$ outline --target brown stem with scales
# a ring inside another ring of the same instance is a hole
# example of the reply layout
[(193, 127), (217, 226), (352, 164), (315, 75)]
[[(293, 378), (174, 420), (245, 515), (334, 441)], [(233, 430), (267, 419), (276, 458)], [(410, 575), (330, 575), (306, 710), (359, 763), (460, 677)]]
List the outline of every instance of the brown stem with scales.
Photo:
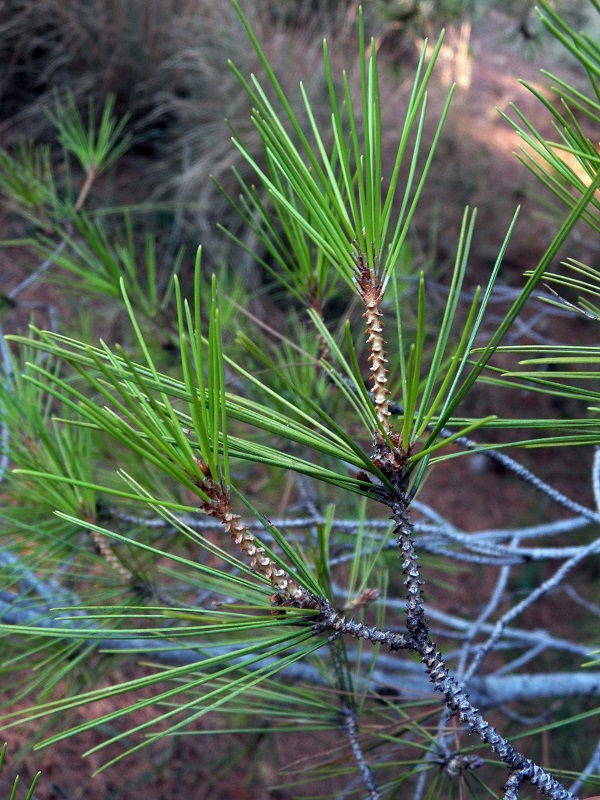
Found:
[(357, 283), (360, 297), (366, 309), (363, 316), (366, 320), (366, 328), (367, 342), (370, 353), (369, 358), (372, 383), (373, 401), (377, 416), (385, 432), (389, 433), (391, 429), (389, 421), (390, 411), (389, 391), (387, 387), (387, 356), (383, 334), (383, 319), (380, 307), (383, 291), (381, 281), (374, 268), (372, 269), (365, 254), (357, 253), (355, 257)]
[[(133, 581), (133, 575), (120, 563), (104, 535), (94, 530), (90, 530), (90, 533), (98, 552), (104, 559), (121, 577), (127, 581)], [(90, 519), (90, 522), (94, 521)]]
[(250, 558), (250, 567), (269, 580), (276, 593), (270, 598), (273, 606), (286, 605), (303, 608), (319, 608), (317, 600), (294, 580), (273, 560), (257, 542), (256, 538), (241, 521), (240, 516), (232, 512), (230, 495), (222, 485), (212, 479), (205, 465), (201, 464), (202, 471), (207, 471), (204, 481), (198, 485), (211, 501), (202, 503), (201, 507), (205, 514), (218, 519), (243, 553)]
[(371, 395), (376, 415), (380, 425), (375, 431), (373, 437), (374, 453), (373, 462), (378, 468), (392, 473), (398, 476), (403, 475), (410, 452), (400, 446), (400, 435), (392, 433), (389, 419), (391, 412), (388, 384), (387, 354), (385, 348), (383, 313), (380, 307), (383, 295), (383, 285), (377, 269), (377, 258), (375, 254), (370, 264), (366, 254), (358, 251), (354, 252), (355, 274), (359, 296), (366, 309), (363, 315), (367, 322), (366, 330), (372, 385)]
[[(318, 287), (315, 279), (308, 290), (308, 303), (310, 307), (321, 320), (323, 319), (323, 301), (319, 293)], [(328, 361), (331, 357), (331, 353), (328, 345), (321, 332), (317, 329), (317, 340), (319, 344), (318, 359)]]

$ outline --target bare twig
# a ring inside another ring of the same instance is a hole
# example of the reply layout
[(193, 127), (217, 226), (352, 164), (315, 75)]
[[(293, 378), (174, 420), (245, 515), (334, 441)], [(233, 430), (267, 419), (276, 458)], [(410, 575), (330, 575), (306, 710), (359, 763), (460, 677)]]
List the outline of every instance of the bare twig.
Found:
[(337, 636), (348, 635), (388, 647), (390, 651), (395, 651), (408, 648), (412, 646), (411, 638), (405, 634), (389, 631), (382, 631), (375, 627), (370, 627), (362, 623), (351, 620), (347, 620), (336, 611), (327, 600), (320, 600), (321, 614), (313, 626), (315, 633), (330, 632)]
[(577, 780), (570, 786), (569, 791), (574, 794), (580, 791), (583, 787), (587, 778), (593, 775), (598, 775), (600, 772), (600, 739), (588, 763), (581, 772)]
[(358, 737), (357, 721), (355, 712), (347, 705), (343, 707), (341, 712), (343, 725), (348, 737), (352, 751), (356, 760), (363, 783), (367, 789), (370, 800), (380, 800), (381, 796), (376, 786), (372, 773), (367, 764), (361, 749)]
[(496, 624), (488, 640), (479, 648), (473, 661), (472, 668), (473, 672), (477, 669), (485, 656), (493, 647), (495, 643), (502, 633), (506, 625), (534, 603), (542, 596), (558, 586), (572, 569), (585, 558), (600, 549), (600, 537), (590, 544), (581, 548), (578, 553), (559, 567), (553, 575), (529, 593), (527, 597), (507, 611)]

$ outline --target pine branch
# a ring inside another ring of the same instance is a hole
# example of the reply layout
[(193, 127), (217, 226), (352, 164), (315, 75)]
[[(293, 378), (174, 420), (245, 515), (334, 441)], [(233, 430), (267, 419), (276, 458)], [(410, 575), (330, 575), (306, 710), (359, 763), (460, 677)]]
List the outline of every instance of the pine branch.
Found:
[(257, 543), (256, 538), (244, 524), (239, 515), (232, 512), (231, 495), (222, 482), (214, 480), (206, 464), (197, 458), (197, 462), (205, 478), (201, 481), (193, 478), (194, 482), (208, 495), (209, 500), (201, 504), (200, 508), (207, 516), (217, 518), (243, 554), (250, 559), (250, 567), (269, 581), (276, 591), (269, 600), (274, 607), (289, 605), (299, 608), (318, 608), (318, 599), (287, 574), (285, 569), (266, 553), (264, 548)]
[(406, 626), (412, 640), (411, 645), (421, 657), (435, 690), (443, 693), (449, 713), (455, 716), (492, 749), (513, 772), (507, 783), (507, 797), (511, 800), (516, 800), (520, 784), (526, 780), (554, 800), (573, 800), (573, 796), (554, 777), (518, 751), (491, 726), (469, 699), (461, 685), (451, 675), (430, 636), (423, 605), (420, 573), (405, 496), (400, 496), (391, 503), (395, 529), (403, 561), (402, 565), (407, 589), (407, 611)]
[(348, 620), (337, 612), (326, 599), (320, 599), (319, 603), (321, 611), (319, 618), (312, 626), (316, 634), (330, 632), (335, 639), (339, 636), (348, 635), (388, 647), (390, 651), (396, 651), (413, 647), (409, 636), (389, 631), (382, 631), (375, 627), (370, 627), (362, 623), (352, 620)]
[[(371, 392), (377, 417), (385, 433), (390, 433), (389, 419), (390, 413), (389, 390), (387, 386), (388, 379), (387, 360), (383, 330), (384, 325), (380, 306), (383, 294), (383, 288), (378, 274), (374, 256), (370, 260), (365, 253), (355, 253), (355, 260), (356, 278), (359, 296), (366, 309), (363, 316), (366, 320), (367, 345), (370, 353), (368, 357), (373, 385)], [(381, 441), (379, 448), (383, 445)]]
[[(83, 622), (77, 612), (61, 612), (61, 620), (55, 619), (54, 608), (77, 604), (77, 598), (45, 582), (32, 580), (28, 582), (46, 596), (46, 602), (42, 603), (6, 591), (0, 592), (0, 617), (5, 630), (27, 627), (32, 635), (67, 626), (72, 630), (82, 627), (79, 649), (110, 653), (125, 653), (132, 657), (158, 664), (183, 666), (198, 663), (202, 642), (190, 642), (181, 649), (171, 640), (156, 638), (134, 638), (107, 634), (104, 638), (87, 638)], [(600, 697), (600, 671), (578, 671), (572, 672), (530, 674), (504, 676), (499, 672), (470, 680), (468, 688), (472, 701), (489, 709), (520, 701), (569, 697)], [(397, 693), (398, 698), (423, 697), (430, 693), (430, 683), (418, 666), (411, 661), (399, 663), (397, 657), (388, 657), (380, 652), (369, 685), (359, 681), (359, 690), (367, 689), (376, 696), (380, 688)], [(302, 682), (317, 686), (329, 685), (321, 672), (310, 664), (301, 662), (286, 667), (282, 672), (282, 677), (295, 683)], [(348, 659), (352, 665), (362, 660), (368, 668), (372, 659), (371, 655), (348, 649)], [(410, 648), (398, 644), (398, 634), (387, 632), (386, 639), (392, 644), (391, 651)], [(235, 649), (224, 646), (211, 649), (214, 654), (230, 652), (235, 660)], [(589, 648), (579, 647), (572, 652), (581, 657), (589, 655)], [(512, 631), (522, 637), (529, 635), (535, 637), (538, 632)], [(336, 637), (352, 630), (331, 633)], [(330, 632), (326, 625), (321, 632)], [(368, 641), (377, 639), (375, 634)]]

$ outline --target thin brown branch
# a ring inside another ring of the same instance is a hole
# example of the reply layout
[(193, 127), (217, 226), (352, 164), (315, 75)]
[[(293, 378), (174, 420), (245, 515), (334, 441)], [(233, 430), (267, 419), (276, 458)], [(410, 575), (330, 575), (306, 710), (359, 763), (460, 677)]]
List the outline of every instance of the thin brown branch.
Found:
[(373, 401), (378, 419), (386, 433), (390, 432), (389, 416), (390, 412), (389, 390), (387, 386), (388, 371), (386, 367), (387, 355), (385, 348), (386, 343), (383, 334), (384, 324), (380, 307), (383, 291), (383, 287), (375, 269), (371, 268), (366, 254), (356, 253), (355, 258), (357, 283), (359, 295), (366, 309), (363, 316), (366, 320), (366, 331), (372, 384), (372, 391)]
[[(211, 502), (204, 502), (201, 507), (205, 514), (220, 520), (227, 532), (244, 555), (250, 558), (250, 567), (268, 580), (276, 591), (271, 597), (273, 606), (290, 605), (303, 608), (319, 608), (318, 601), (311, 594), (288, 575), (285, 570), (266, 553), (264, 548), (257, 542), (256, 538), (242, 522), (240, 516), (232, 512), (230, 495), (220, 482), (215, 482), (208, 473), (201, 485), (202, 490), (209, 496)], [(205, 471), (207, 465), (201, 465)]]
[(98, 552), (104, 559), (124, 580), (129, 581), (134, 580), (134, 575), (125, 568), (117, 558), (104, 535), (94, 530), (90, 530), (90, 533)]
[(89, 193), (95, 180), (98, 175), (98, 169), (96, 165), (92, 164), (88, 169), (84, 183), (80, 191), (74, 207), (75, 213), (79, 213), (83, 207)]

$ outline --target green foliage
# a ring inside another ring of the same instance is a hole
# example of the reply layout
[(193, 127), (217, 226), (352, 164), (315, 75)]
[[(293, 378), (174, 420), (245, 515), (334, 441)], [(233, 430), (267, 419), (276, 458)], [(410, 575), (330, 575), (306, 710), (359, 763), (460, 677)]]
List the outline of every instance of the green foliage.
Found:
[[(600, 159), (594, 142), (586, 132), (586, 125), (590, 122), (597, 125), (600, 120), (600, 48), (595, 40), (585, 33), (578, 33), (563, 20), (550, 5), (542, 0), (538, 14), (543, 24), (549, 29), (580, 63), (586, 72), (590, 86), (585, 92), (571, 86), (565, 81), (549, 72), (545, 72), (553, 91), (562, 102), (553, 104), (537, 89), (528, 84), (524, 84), (549, 111), (559, 140), (555, 142), (545, 140), (521, 111), (515, 108), (519, 121), (512, 123), (527, 147), (521, 147), (520, 159), (562, 203), (572, 208), (597, 176)], [(581, 218), (597, 233), (600, 229), (600, 200), (593, 194)]]
[(93, 169), (100, 172), (105, 170), (120, 158), (130, 144), (131, 135), (121, 136), (129, 118), (125, 116), (117, 121), (113, 115), (115, 96), (109, 95), (103, 109), (97, 132), (95, 128), (95, 111), (93, 101), (89, 102), (87, 123), (84, 122), (79, 114), (73, 95), (69, 94), (64, 105), (57, 97), (55, 112), (49, 112), (50, 118), (56, 128), (58, 140), (63, 147), (75, 156), (86, 173)]
[[(396, 796), (429, 771), (428, 798), (460, 779), (462, 788), (494, 795), (500, 772), (486, 745), (499, 755), (501, 765), (557, 798), (563, 788), (535, 764), (518, 760), (471, 705), (428, 636), (412, 527), (413, 502), (434, 463), (476, 450), (468, 437), (476, 429), (484, 452), (493, 429), (509, 429), (523, 445), (600, 444), (596, 419), (517, 419), (499, 402), (497, 415), (468, 416), (467, 405), (481, 382), (514, 383), (565, 398), (597, 402), (598, 394), (570, 387), (570, 372), (501, 374), (492, 360), (500, 353), (521, 353), (503, 340), (542, 278), (598, 294), (598, 271), (571, 260), (579, 278), (568, 280), (548, 271), (580, 219), (597, 232), (598, 158), (573, 111), (552, 112), (563, 143), (588, 177), (564, 171), (554, 180), (560, 157), (521, 114), (517, 128), (534, 153), (523, 158), (567, 206), (566, 216), (546, 251), (482, 346), (481, 336), (516, 214), (484, 288), (477, 287), (466, 309), (461, 304), (476, 214), (466, 209), (438, 325), (431, 327), (432, 288), (423, 273), (415, 276), (414, 309), (406, 308), (399, 289), (414, 213), (428, 176), (452, 93), (436, 122), (431, 147), (423, 150), (429, 83), (441, 45), (422, 50), (389, 174), (385, 174), (377, 48), (366, 42), (362, 12), (358, 13), (360, 77), (357, 99), (345, 72), (337, 81), (328, 48), (324, 45), (324, 78), (329, 97), (329, 120), (324, 124), (301, 84), (302, 108), (294, 108), (239, 3), (232, 0), (262, 66), (264, 79), (232, 69), (248, 97), (261, 156), (237, 128), (232, 139), (252, 178), (238, 171), (240, 198), (220, 188), (262, 248), (262, 263), (302, 310), (273, 341), (235, 316), (236, 303), (219, 293), (220, 276), (203, 274), (199, 249), (191, 281), (185, 278), (183, 254), (175, 257), (168, 286), (159, 279), (153, 237), (139, 241), (129, 213), (121, 217), (124, 234), (115, 238), (103, 214), (83, 211), (99, 173), (116, 162), (129, 144), (109, 98), (96, 131), (93, 108), (84, 120), (71, 97), (51, 114), (59, 142), (82, 171), (80, 188), (57, 188), (49, 152), (28, 145), (0, 158), (0, 184), (8, 205), (34, 227), (28, 244), (44, 261), (31, 280), (50, 270), (64, 290), (112, 303), (124, 312), (127, 344), (113, 342), (109, 333), (97, 342), (53, 328), (6, 337), (19, 354), (3, 350), (5, 377), (0, 391), (3, 455), (13, 468), (5, 478), (0, 589), (9, 598), (0, 632), (7, 654), (0, 667), (11, 700), (31, 703), (3, 715), (7, 726), (58, 719), (61, 725), (42, 731), (45, 747), (98, 727), (114, 731), (88, 753), (116, 744), (104, 767), (167, 736), (228, 730), (263, 734), (342, 731), (354, 761), (334, 749), (311, 764), (310, 780), (345, 779), (353, 796)], [(385, 647), (417, 653), (446, 706), (427, 699), (388, 697), (374, 685)], [(570, 29), (545, 3), (543, 21), (579, 57), (593, 84), (588, 101), (562, 83), (561, 97), (596, 121), (596, 46)], [(531, 364), (598, 364), (597, 348), (556, 347)], [(117, 682), (93, 680), (123, 651), (145, 662), (145, 672)], [(293, 520), (270, 521), (288, 490), (303, 495), (311, 517), (294, 533)], [(458, 716), (483, 744), (461, 742), (450, 753), (440, 711)], [(73, 721), (71, 711), (102, 700), (111, 704), (99, 717)], [(348, 300), (348, 319), (330, 315), (331, 300)], [(446, 526), (450, 557), (458, 536)], [(406, 625), (398, 629), (398, 605), (406, 609)], [(496, 556), (484, 541), (476, 555)], [(407, 586), (407, 601), (390, 596)], [(402, 562), (386, 558), (400, 546)], [(231, 238), (252, 250), (234, 230)], [(595, 306), (582, 306), (596, 320)]]
[[(31, 800), (35, 788), (41, 773), (37, 773), (33, 780), (25, 798), (25, 800)], [(17, 796), (17, 791), (19, 784), (19, 776), (16, 776), (13, 785), (11, 792), (7, 800), (14, 800)], [(0, 774), (3, 769), (7, 746), (5, 742), (0, 751)]]
[[(520, 122), (512, 122), (527, 147), (521, 147), (520, 159), (563, 204), (572, 209), (583, 196), (587, 198), (585, 210), (580, 217), (596, 235), (600, 230), (598, 183), (600, 160), (590, 127), (600, 123), (600, 48), (595, 40), (585, 32), (576, 32), (548, 3), (541, 1), (538, 13), (542, 22), (583, 67), (589, 84), (585, 91), (546, 71), (554, 92), (560, 102), (551, 103), (536, 89), (525, 84), (550, 112), (554, 128), (559, 137), (557, 142), (546, 141), (520, 111), (515, 108)], [(542, 347), (532, 345), (500, 348), (504, 352), (536, 355), (519, 362), (526, 368), (506, 374), (509, 379), (522, 378), (535, 390), (547, 391), (588, 403), (598, 404), (598, 393), (579, 382), (597, 378), (598, 353), (595, 347), (568, 346), (556, 344)], [(552, 296), (543, 298), (550, 305), (573, 312), (593, 321), (597, 321), (599, 308), (589, 299), (598, 296), (600, 289), (600, 275), (596, 269), (569, 257), (562, 265), (566, 270), (566, 274), (546, 270), (543, 275)], [(587, 436), (583, 439), (573, 436), (572, 440), (597, 443), (597, 420), (585, 420)], [(580, 292), (576, 306), (552, 289), (552, 284), (563, 291), (563, 287)], [(546, 374), (539, 376), (540, 366)], [(551, 375), (545, 371), (551, 366)]]

